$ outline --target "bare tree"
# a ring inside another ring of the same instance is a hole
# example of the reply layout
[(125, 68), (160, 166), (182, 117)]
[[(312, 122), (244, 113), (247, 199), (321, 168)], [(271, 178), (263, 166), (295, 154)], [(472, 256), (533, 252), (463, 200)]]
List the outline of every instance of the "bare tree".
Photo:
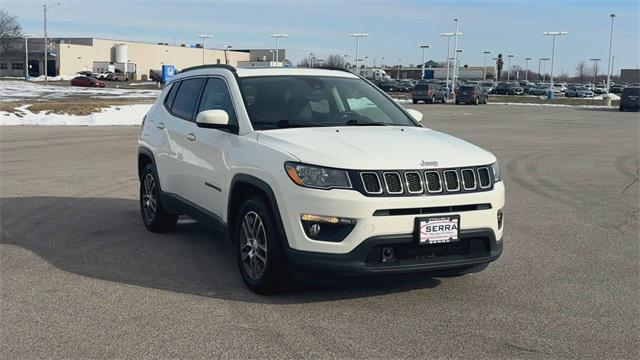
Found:
[(15, 39), (22, 37), (22, 29), (17, 21), (17, 17), (13, 16), (3, 9), (0, 9), (0, 54), (7, 54), (11, 53), (14, 49)]
[(586, 61), (580, 61), (576, 66), (577, 75), (579, 78), (580, 83), (584, 82), (584, 78), (587, 70), (587, 66), (585, 62)]
[(323, 64), (323, 66), (328, 67), (344, 68), (345, 66), (345, 62), (344, 57), (336, 54), (330, 54), (326, 59)]
[(305, 57), (298, 62), (297, 66), (300, 67), (311, 67), (311, 62), (309, 58), (310, 57)]

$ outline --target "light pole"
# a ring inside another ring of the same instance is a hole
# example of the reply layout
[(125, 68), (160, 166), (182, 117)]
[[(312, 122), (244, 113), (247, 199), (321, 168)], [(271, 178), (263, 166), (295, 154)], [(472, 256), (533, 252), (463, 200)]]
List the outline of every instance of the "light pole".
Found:
[(550, 80), (550, 84), (552, 89), (553, 89), (554, 83), (553, 74), (554, 76), (554, 66), (555, 46), (556, 38), (559, 36), (567, 35), (569, 33), (562, 31), (557, 31), (555, 32), (545, 32), (544, 35), (551, 36), (552, 38), (552, 52), (551, 61)]
[(529, 57), (526, 57), (525, 60), (526, 60), (525, 71), (525, 81), (528, 81), (528, 67), (529, 61), (533, 58)]
[(457, 70), (456, 71), (456, 76), (454, 84), (453, 82), (454, 89), (455, 91), (455, 87), (459, 78), (459, 73), (461, 54), (465, 51), (462, 49), (457, 49), (456, 51), (456, 55), (455, 66)]
[(364, 56), (363, 60), (364, 70), (364, 75), (362, 76), (366, 77), (367, 75), (367, 64), (368, 56)]
[(515, 57), (514, 56), (513, 54), (509, 54), (507, 55), (508, 59), (508, 73), (507, 84), (510, 80), (511, 66), (511, 58)]
[(269, 35), (270, 37), (275, 38), (275, 63), (276, 68), (278, 66), (279, 58), (279, 39), (282, 38), (287, 38), (288, 36), (288, 34), (284, 33), (277, 33), (275, 34), (271, 34)]
[(360, 38), (369, 36), (369, 34), (367, 33), (352, 33), (348, 36), (356, 38), (356, 47), (355, 62), (356, 74), (359, 74), (360, 72), (358, 64), (359, 60), (359, 46)]
[(592, 58), (589, 60), (594, 62), (594, 87), (597, 83), (597, 78), (598, 66), (598, 62), (602, 60), (599, 58)]
[(23, 35), (25, 42), (25, 64), (24, 68), (25, 72), (25, 80), (28, 80), (29, 78), (29, 71), (28, 48), (28, 43), (27, 39), (34, 36), (31, 34), (23, 34)]
[(457, 69), (458, 63), (458, 35), (459, 23), (457, 18), (454, 19), (455, 24), (454, 39), (454, 65), (455, 67), (453, 71), (453, 75), (452, 82), (455, 90), (455, 84), (457, 80), (458, 74), (458, 67)]
[(487, 55), (492, 53), (490, 52), (492, 51), (483, 51), (484, 57), (483, 75), (483, 82), (486, 82), (486, 69)]
[(430, 48), (430, 45), (422, 44), (424, 45), (418, 45), (418, 47), (422, 49), (422, 74), (421, 79), (424, 79), (425, 75), (425, 50), (428, 48)]
[(450, 68), (451, 68), (450, 64), (451, 56), (450, 57), (451, 38), (453, 37), (457, 34), (458, 35), (462, 35), (462, 33), (459, 33), (448, 32), (444, 33), (441, 33), (440, 35), (448, 38), (447, 57), (446, 81), (447, 97), (448, 100), (449, 96), (449, 95), (451, 91), (450, 86), (449, 80), (450, 76)]
[(309, 55), (309, 59), (310, 67), (313, 68), (314, 66), (314, 64), (315, 54), (310, 52)]
[(59, 6), (62, 4), (58, 3), (53, 3), (55, 4), (49, 4), (51, 5), (45, 4), (43, 5), (44, 11), (44, 67), (45, 85), (49, 84), (48, 83), (48, 65), (48, 48), (49, 48), (48, 44), (47, 21), (47, 8), (51, 6)]
[(546, 61), (548, 61), (551, 59), (549, 58), (540, 58), (539, 60), (543, 63), (542, 74), (542, 82), (544, 83), (546, 79)]
[(613, 63), (612, 52), (613, 40), (614, 24), (614, 20), (616, 15), (612, 13), (611, 15), (610, 13), (611, 23), (610, 37), (609, 48), (609, 62), (606, 89), (607, 93), (609, 93), (610, 87), (610, 82), (611, 76), (613, 69)]
[(496, 65), (494, 67), (495, 72), (494, 81), (498, 82), (496, 81), (499, 79), (499, 75), (497, 67), (497, 60), (498, 62), (499, 58), (495, 57), (491, 59)]
[(400, 73), (402, 65), (401, 64), (402, 58), (398, 58), (399, 63), (398, 67), (397, 80), (400, 80)]
[(231, 45), (224, 45), (225, 53), (225, 64), (228, 65), (229, 65), (228, 53), (229, 49), (233, 48), (232, 47)]
[(205, 51), (206, 45), (205, 47), (206, 40), (207, 38), (211, 38), (214, 36), (210, 34), (200, 34), (195, 36), (198, 37), (202, 39), (202, 63), (204, 66), (205, 62)]

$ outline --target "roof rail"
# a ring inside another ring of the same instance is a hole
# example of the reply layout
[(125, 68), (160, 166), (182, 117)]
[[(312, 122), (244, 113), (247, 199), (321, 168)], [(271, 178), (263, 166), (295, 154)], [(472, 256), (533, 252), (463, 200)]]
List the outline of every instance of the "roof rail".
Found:
[(236, 72), (236, 68), (232, 66), (223, 64), (208, 64), (204, 65), (201, 65), (185, 68), (178, 73), (182, 73), (190, 71), (203, 69), (216, 68), (226, 69), (233, 72)]

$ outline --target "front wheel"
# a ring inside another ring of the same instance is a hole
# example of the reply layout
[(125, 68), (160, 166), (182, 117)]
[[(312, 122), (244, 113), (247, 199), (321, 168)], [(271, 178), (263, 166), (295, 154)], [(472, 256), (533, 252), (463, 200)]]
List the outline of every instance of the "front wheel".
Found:
[(178, 215), (170, 213), (164, 208), (159, 195), (160, 193), (157, 178), (152, 164), (148, 164), (144, 169), (141, 177), (140, 192), (140, 209), (144, 224), (149, 231), (156, 232), (166, 232), (172, 230), (177, 223)]
[(279, 232), (273, 215), (269, 207), (262, 197), (254, 196), (244, 202), (235, 218), (234, 229), (234, 239), (237, 252), (237, 260), (243, 280), (252, 291), (263, 294), (272, 293), (282, 288), (288, 275)]
[(418, 102), (418, 100), (413, 99), (413, 104), (417, 104)]
[(478, 97), (476, 97), (474, 101), (474, 105), (479, 105), (480, 102)]

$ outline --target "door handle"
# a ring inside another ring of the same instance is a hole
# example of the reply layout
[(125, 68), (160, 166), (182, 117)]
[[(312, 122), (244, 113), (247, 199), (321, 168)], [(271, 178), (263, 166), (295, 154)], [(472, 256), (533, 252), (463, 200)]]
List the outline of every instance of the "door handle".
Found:
[(164, 123), (161, 122), (156, 125), (157, 128), (162, 130), (162, 129), (166, 128), (165, 127)]
[(196, 136), (192, 133), (188, 133), (185, 137), (186, 139), (190, 141), (194, 141), (196, 140)]

